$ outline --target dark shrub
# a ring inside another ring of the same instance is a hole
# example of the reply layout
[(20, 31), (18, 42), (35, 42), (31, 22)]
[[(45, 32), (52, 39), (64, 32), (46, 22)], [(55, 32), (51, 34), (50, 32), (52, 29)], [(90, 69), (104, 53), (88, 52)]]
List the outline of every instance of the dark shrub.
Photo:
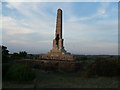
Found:
[(6, 46), (2, 46), (2, 63), (8, 63), (10, 58), (9, 57), (9, 51), (8, 51)]
[(75, 59), (79, 61), (80, 60), (87, 60), (89, 58), (86, 56), (75, 56)]
[(71, 63), (64, 62), (60, 63), (58, 65), (58, 71), (63, 72), (74, 72), (76, 68), (76, 64), (75, 63)]
[(23, 51), (19, 52), (19, 57), (24, 58), (26, 58), (27, 54), (27, 52), (26, 51)]
[(35, 77), (35, 76), (34, 72), (31, 70), (32, 69), (27, 66), (23, 65), (15, 65), (11, 67), (8, 71), (6, 75), (6, 77), (8, 80), (19, 81), (30, 81), (34, 79)]
[(114, 59), (105, 59), (101, 60), (97, 60), (93, 63), (88, 66), (86, 70), (86, 74), (84, 75), (89, 76), (95, 76), (93, 75), (102, 76), (118, 76), (118, 71), (120, 67), (120, 64), (116, 58), (116, 60)]
[(12, 54), (11, 57), (13, 60), (17, 59), (21, 59), (18, 53), (17, 54), (16, 52)]
[(12, 64), (7, 63), (3, 63), (5, 64), (2, 64), (2, 72), (3, 80), (5, 78), (6, 74), (8, 71), (11, 65)]

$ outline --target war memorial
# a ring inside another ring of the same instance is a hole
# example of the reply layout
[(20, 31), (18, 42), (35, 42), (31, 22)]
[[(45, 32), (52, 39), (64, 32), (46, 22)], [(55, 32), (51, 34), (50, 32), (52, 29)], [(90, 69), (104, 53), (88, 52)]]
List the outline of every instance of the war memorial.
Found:
[(45, 59), (60, 60), (73, 60), (76, 58), (74, 56), (69, 53), (64, 49), (63, 42), (64, 39), (62, 37), (62, 10), (60, 9), (58, 9), (57, 13), (56, 26), (55, 39), (53, 41), (53, 46), (52, 50), (49, 50), (51, 51), (46, 54), (40, 55), (40, 58)]

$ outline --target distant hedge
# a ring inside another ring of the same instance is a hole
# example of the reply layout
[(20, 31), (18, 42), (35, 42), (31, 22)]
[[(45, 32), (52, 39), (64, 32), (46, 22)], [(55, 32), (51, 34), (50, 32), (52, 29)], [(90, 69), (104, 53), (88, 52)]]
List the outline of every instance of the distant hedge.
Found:
[(31, 69), (32, 68), (27, 67), (29, 66), (23, 65), (13, 65), (13, 67), (12, 65), (6, 74), (6, 78), (7, 80), (20, 81), (30, 81), (34, 79), (35, 78), (35, 74), (34, 73)]

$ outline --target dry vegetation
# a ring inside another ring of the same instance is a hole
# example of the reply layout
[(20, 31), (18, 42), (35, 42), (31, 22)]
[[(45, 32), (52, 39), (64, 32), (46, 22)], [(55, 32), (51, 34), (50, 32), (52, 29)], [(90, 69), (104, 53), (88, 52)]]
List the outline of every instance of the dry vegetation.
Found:
[[(35, 68), (31, 68), (32, 70), (35, 74), (36, 75), (34, 80), (30, 81), (25, 81), (21, 83), (22, 82), (12, 81), (4, 80), (3, 83), (3, 87), (6, 88), (11, 88), (15, 87), (19, 88), (23, 87), (24, 88), (117, 88), (119, 83), (118, 79), (119, 75), (120, 75), (118, 70), (120, 70), (120, 63), (118, 61), (118, 57), (116, 56), (109, 56), (105, 57), (99, 56), (101, 57), (95, 56), (86, 56), (86, 58), (81, 61), (81, 65), (80, 67), (77, 71), (71, 72), (66, 72), (67, 68), (69, 71), (69, 67), (73, 67), (70, 65), (70, 66), (65, 64), (61, 64), (61, 70), (56, 71), (56, 69), (51, 67), (55, 65), (52, 64), (49, 64), (49, 63), (45, 66), (46, 65), (43, 65), (41, 69), (37, 69), (37, 67)], [(52, 69), (47, 69), (47, 68), (51, 68)], [(66, 68), (66, 70), (63, 69)], [(44, 69), (43, 66), (45, 67)]]
[[(6, 47), (3, 46), (2, 49), (2, 75), (3, 80), (2, 82), (3, 88), (8, 88), (8, 90), (10, 90), (10, 88), (118, 88), (120, 83), (118, 79), (118, 78), (120, 75), (120, 63), (118, 57), (119, 56), (77, 56), (77, 64), (65, 62), (61, 63), (57, 62), (56, 61), (51, 63), (52, 62), (45, 63), (40, 60), (33, 60), (37, 58), (37, 57), (33, 55), (30, 55), (29, 59), (26, 63), (26, 60), (20, 60), (23, 59), (28, 59), (27, 54), (26, 52), (15, 53), (10, 56), (9, 52)], [(14, 60), (16, 60), (16, 58), (18, 63), (14, 63)], [(26, 65), (27, 63), (27, 67)]]

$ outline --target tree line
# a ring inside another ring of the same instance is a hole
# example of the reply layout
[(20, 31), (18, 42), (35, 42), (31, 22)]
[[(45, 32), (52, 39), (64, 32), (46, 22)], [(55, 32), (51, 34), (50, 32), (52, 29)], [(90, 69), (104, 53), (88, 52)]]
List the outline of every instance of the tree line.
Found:
[(30, 58), (28, 59), (33, 58), (34, 58), (34, 55), (30, 54), (29, 54), (25, 51), (21, 51), (17, 52), (19, 53), (15, 52), (12, 54), (10, 54), (8, 48), (6, 46), (2, 45), (3, 46), (0, 46), (2, 53), (2, 63), (4, 63), (8, 62), (12, 60), (19, 59), (23, 59)]

